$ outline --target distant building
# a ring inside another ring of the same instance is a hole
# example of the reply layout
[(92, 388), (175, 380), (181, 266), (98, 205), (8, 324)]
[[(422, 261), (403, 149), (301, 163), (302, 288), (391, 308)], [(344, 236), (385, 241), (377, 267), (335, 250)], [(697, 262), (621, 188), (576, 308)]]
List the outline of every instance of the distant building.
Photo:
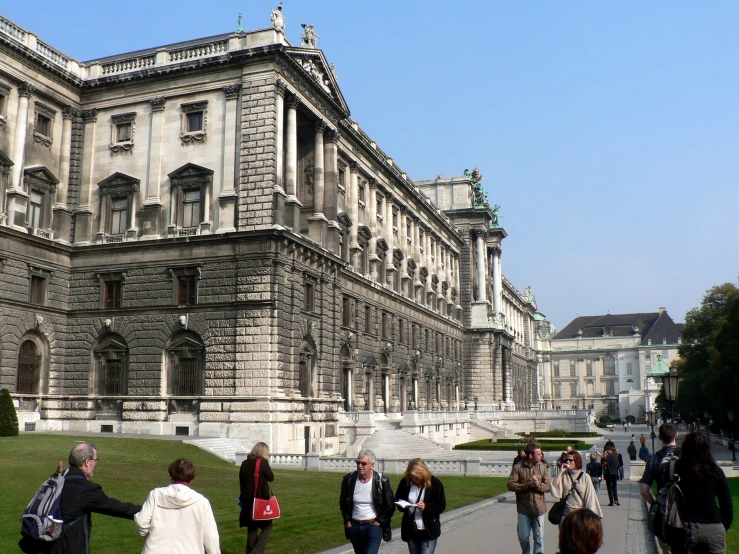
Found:
[[(556, 334), (551, 342), (552, 356), (551, 372), (545, 378), (543, 385), (545, 406), (566, 409), (574, 405), (592, 407), (597, 417), (602, 414), (622, 418), (631, 415), (642, 421), (658, 391), (648, 376), (662, 363), (665, 369), (677, 356), (677, 348), (680, 343), (684, 324), (675, 323), (663, 307), (655, 313), (611, 314), (577, 317)], [(651, 390), (650, 394), (644, 394), (647, 389)]]

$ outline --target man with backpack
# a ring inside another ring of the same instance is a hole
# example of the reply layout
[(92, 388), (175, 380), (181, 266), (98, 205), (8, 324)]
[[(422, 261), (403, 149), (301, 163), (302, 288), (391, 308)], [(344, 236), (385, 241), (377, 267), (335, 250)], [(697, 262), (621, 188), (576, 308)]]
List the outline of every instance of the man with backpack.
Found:
[(74, 447), (69, 454), (69, 468), (64, 476), (60, 499), (61, 519), (64, 523), (61, 535), (53, 541), (43, 542), (25, 535), (19, 544), (23, 552), (47, 552), (51, 554), (74, 554), (89, 553), (89, 546), (92, 523), (92, 512), (132, 520), (135, 514), (141, 510), (141, 506), (123, 502), (107, 496), (99, 485), (90, 481), (99, 462), (98, 452), (92, 443), (83, 442)]
[[(656, 481), (658, 490), (662, 488), (666, 484), (668, 477), (663, 467), (663, 461), (669, 462), (670, 459), (679, 457), (680, 453), (680, 449), (677, 445), (678, 432), (674, 423), (664, 423), (659, 427), (658, 436), (664, 447), (647, 458), (643, 475), (639, 482), (640, 484), (640, 494), (649, 505), (651, 507), (655, 500), (651, 490), (652, 484)], [(670, 554), (670, 547), (663, 541), (661, 537), (657, 537), (663, 554)]]

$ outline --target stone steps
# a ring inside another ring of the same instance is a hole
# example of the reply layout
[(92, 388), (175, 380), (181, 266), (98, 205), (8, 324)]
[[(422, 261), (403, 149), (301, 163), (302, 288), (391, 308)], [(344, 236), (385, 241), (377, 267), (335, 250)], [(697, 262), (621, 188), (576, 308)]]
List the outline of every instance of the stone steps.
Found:
[(397, 429), (387, 429), (379, 428), (368, 438), (363, 442), (362, 449), (372, 450), (378, 459), (389, 459), (413, 457), (436, 460), (452, 460), (461, 459), (465, 457), (462, 453), (448, 450), (432, 440)]
[(243, 441), (239, 440), (224, 438), (205, 438), (201, 439), (191, 439), (181, 441), (186, 444), (190, 444), (207, 451), (226, 461), (235, 463), (237, 451), (247, 453), (251, 450), (252, 444), (247, 444)]

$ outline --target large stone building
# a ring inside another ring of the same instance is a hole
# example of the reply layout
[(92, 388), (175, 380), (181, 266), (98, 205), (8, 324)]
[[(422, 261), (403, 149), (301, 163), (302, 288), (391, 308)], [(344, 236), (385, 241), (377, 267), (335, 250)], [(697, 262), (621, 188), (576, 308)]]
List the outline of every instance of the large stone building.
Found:
[[(236, 437), (270, 442), (274, 451), (338, 453), (346, 448), (339, 428), (360, 410), (389, 418), (413, 410), (451, 414), (475, 405), (507, 409), (538, 406), (543, 340), (549, 331), (529, 290), (523, 295), (502, 276), (501, 244), (506, 235), (488, 205), (479, 201), (479, 183), (468, 177), (415, 182), (354, 122), (332, 71), (308, 26), (299, 47), (288, 42), (280, 14), (269, 28), (212, 37), (79, 63), (9, 20), (0, 18), (0, 384), (12, 392), (23, 428)], [(434, 426), (443, 433), (459, 427), (450, 414)]]
[(656, 383), (653, 374), (666, 372), (669, 363), (676, 358), (684, 324), (675, 323), (663, 307), (656, 312), (625, 314), (607, 314), (592, 316), (577, 316), (551, 339), (551, 372), (546, 375), (544, 386), (544, 403), (550, 407), (569, 408), (576, 405), (593, 406), (593, 412), (621, 418), (631, 415), (642, 422), (647, 411), (654, 407), (654, 399), (658, 391), (659, 379)]

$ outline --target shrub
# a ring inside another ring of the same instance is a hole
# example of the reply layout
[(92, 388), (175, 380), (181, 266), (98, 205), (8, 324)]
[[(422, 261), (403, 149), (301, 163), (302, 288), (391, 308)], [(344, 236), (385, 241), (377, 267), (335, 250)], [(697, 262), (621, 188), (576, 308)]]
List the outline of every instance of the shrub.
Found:
[(0, 392), (0, 436), (18, 436), (19, 432), (17, 414), (8, 389), (4, 387)]
[(541, 438), (572, 437), (587, 437), (600, 436), (600, 433), (592, 432), (577, 432), (560, 429), (553, 429), (555, 430), (536, 432), (535, 435), (537, 439)]
[(625, 419), (632, 424), (636, 424), (636, 420), (635, 416), (631, 415), (630, 415), (625, 418)]
[(599, 422), (605, 424), (610, 424), (612, 423), (611, 418), (607, 415), (601, 415), (599, 419)]

